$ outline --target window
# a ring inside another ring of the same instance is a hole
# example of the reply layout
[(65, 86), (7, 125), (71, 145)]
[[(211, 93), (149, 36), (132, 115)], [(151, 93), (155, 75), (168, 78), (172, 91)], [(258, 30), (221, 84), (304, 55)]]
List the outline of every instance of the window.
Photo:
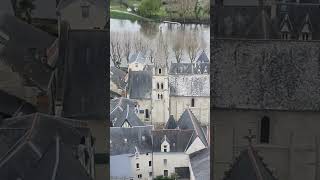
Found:
[(136, 163), (136, 168), (139, 169), (139, 163)]
[(163, 99), (163, 95), (161, 93), (160, 98)]
[(87, 18), (89, 15), (89, 6), (83, 6), (81, 7), (82, 9), (82, 16), (83, 18)]
[(149, 161), (149, 166), (152, 166), (152, 161)]
[(164, 170), (164, 176), (167, 177), (168, 177), (168, 170)]
[(287, 40), (289, 39), (289, 34), (287, 33), (282, 33), (282, 39)]
[(161, 89), (164, 89), (164, 86), (162, 82), (161, 85)]
[(144, 114), (144, 110), (139, 110), (140, 115), (141, 114)]
[(160, 89), (159, 83), (157, 83), (157, 89)]
[(160, 67), (158, 71), (159, 73), (160, 75), (161, 73), (161, 69)]
[(269, 143), (270, 129), (270, 118), (266, 116), (264, 116), (261, 121), (260, 136), (260, 143)]
[(193, 97), (191, 100), (191, 107), (195, 107), (195, 99)]
[(152, 172), (149, 172), (149, 176), (152, 176)]
[(165, 159), (163, 161), (165, 166), (166, 164), (167, 166), (167, 159)]
[(164, 152), (167, 152), (167, 145), (164, 145)]
[(138, 177), (140, 180), (142, 178), (142, 174), (139, 174)]
[(149, 112), (147, 108), (145, 111), (145, 118), (149, 118)]
[(158, 94), (158, 99), (160, 99), (160, 94)]

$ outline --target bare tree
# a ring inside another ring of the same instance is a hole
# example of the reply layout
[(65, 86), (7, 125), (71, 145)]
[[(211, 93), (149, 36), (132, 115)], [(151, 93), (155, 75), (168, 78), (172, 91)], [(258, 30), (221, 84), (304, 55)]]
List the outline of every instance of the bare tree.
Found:
[(123, 53), (127, 61), (128, 64), (129, 62), (130, 55), (131, 53), (133, 48), (132, 47), (132, 33), (126, 32), (128, 33), (125, 33), (123, 37), (124, 37), (123, 40)]
[(195, 60), (198, 52), (200, 48), (200, 44), (198, 40), (198, 38), (196, 34), (197, 33), (188, 33), (186, 37), (187, 37), (186, 44), (185, 44), (187, 52), (188, 55), (191, 62), (192, 63), (194, 63)]
[(119, 38), (119, 34), (117, 33), (113, 33), (111, 34), (110, 49), (110, 57), (113, 62), (115, 67), (119, 68), (121, 64), (122, 56), (122, 50), (121, 43)]
[(134, 48), (135, 52), (140, 52), (146, 50), (146, 46), (144, 41), (142, 37), (140, 35), (136, 34), (134, 38), (134, 42), (133, 45), (134, 43)]
[(173, 41), (173, 45), (172, 49), (174, 53), (175, 58), (178, 64), (179, 63), (181, 62), (184, 48), (184, 39), (183, 35), (181, 35), (178, 31), (175, 36), (176, 36), (176, 38), (172, 38), (174, 42)]

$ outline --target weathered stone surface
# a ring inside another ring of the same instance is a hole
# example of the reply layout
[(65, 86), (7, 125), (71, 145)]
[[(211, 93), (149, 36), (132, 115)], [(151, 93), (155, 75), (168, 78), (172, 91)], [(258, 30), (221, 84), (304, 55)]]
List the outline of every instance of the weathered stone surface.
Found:
[(243, 40), (216, 40), (211, 44), (212, 52), (212, 58), (211, 71), (212, 75), (211, 88), (211, 94), (214, 107), (225, 108), (262, 109), (293, 110), (307, 110), (318, 111), (320, 107), (320, 42), (276, 41), (267, 41), (257, 40), (253, 41)]

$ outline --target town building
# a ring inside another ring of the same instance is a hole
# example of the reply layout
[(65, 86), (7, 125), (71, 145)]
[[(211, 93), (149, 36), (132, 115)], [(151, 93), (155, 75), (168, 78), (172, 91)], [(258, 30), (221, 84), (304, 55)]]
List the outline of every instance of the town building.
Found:
[(214, 56), (215, 63), (211, 64), (212, 80), (212, 108), (214, 131), (213, 137), (214, 147), (214, 179), (222, 179), (225, 172), (229, 170), (230, 164), (234, 164), (236, 158), (248, 145), (247, 137), (251, 137), (252, 147), (257, 151), (276, 179), (290, 180), (307, 179), (314, 179), (320, 175), (318, 170), (319, 162), (319, 121), (319, 75), (318, 61), (320, 56), (319, 51), (320, 45), (318, 41), (305, 41), (293, 40), (289, 41), (275, 40), (260, 40), (216, 39), (212, 45), (213, 50), (217, 50)]
[(60, 0), (57, 6), (58, 24), (60, 24), (64, 21), (68, 22), (70, 26), (71, 29), (105, 29), (107, 22), (107, 12), (109, 7), (107, 7), (107, 1), (103, 0), (75, 0), (77, 1), (71, 0)]

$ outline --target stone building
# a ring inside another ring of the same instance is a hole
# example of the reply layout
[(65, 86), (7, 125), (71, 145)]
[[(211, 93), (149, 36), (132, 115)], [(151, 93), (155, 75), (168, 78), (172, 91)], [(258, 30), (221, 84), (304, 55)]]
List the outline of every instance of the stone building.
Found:
[(307, 41), (257, 40), (246, 40), (225, 39), (213, 41), (212, 47), (216, 52), (211, 66), (212, 80), (211, 84), (212, 104), (212, 113), (214, 128), (213, 141), (214, 145), (214, 177), (218, 180), (224, 178), (224, 173), (230, 170), (230, 164), (234, 164), (240, 152), (248, 146), (248, 137), (251, 137), (252, 147), (257, 150), (273, 176), (278, 179), (288, 180), (309, 179), (314, 179), (319, 176), (319, 130), (320, 125), (318, 121), (320, 116), (319, 109), (319, 87), (320, 83), (319, 72), (319, 53), (320, 43), (316, 41)]

